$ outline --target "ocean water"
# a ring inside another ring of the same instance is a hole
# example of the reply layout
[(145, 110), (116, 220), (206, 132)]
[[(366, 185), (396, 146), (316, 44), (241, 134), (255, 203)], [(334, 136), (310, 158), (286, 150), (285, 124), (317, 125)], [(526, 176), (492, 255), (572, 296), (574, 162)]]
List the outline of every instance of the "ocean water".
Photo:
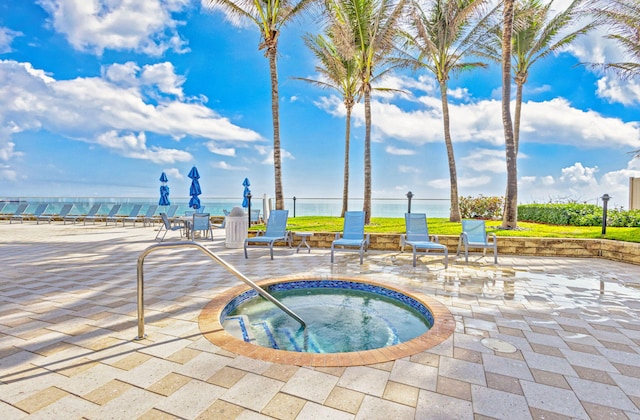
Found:
[[(86, 214), (94, 204), (103, 204), (98, 214), (106, 214), (114, 204), (122, 204), (119, 215), (128, 215), (133, 205), (138, 204), (143, 205), (140, 215), (144, 215), (147, 211), (149, 205), (158, 205), (158, 198), (104, 197), (0, 197), (0, 204), (7, 203), (0, 212), (5, 214), (12, 213), (17, 207), (19, 202), (28, 202), (27, 214), (33, 212), (39, 203), (49, 203), (46, 214), (57, 214), (65, 203), (75, 204), (70, 214)], [(285, 198), (285, 208), (289, 210), (289, 217), (304, 216), (328, 216), (339, 217), (342, 209), (342, 198)], [(408, 199), (372, 199), (372, 217), (402, 217), (408, 209)], [(411, 212), (418, 213), (426, 213), (428, 217), (449, 217), (449, 200), (443, 199), (419, 199), (413, 198), (411, 202)], [(217, 198), (201, 197), (201, 204), (205, 207), (204, 211), (213, 215), (224, 215), (223, 210), (230, 210), (235, 207), (241, 207), (242, 198)], [(253, 198), (251, 204), (252, 209), (260, 208), (262, 215), (270, 209), (275, 208), (275, 200), (271, 198)], [(171, 203), (179, 205), (176, 215), (182, 215), (186, 211), (193, 210), (188, 207), (189, 197), (178, 197), (174, 199), (170, 197)], [(349, 201), (348, 210), (362, 210), (363, 199), (354, 199)], [(156, 214), (167, 209), (164, 207), (158, 207)]]

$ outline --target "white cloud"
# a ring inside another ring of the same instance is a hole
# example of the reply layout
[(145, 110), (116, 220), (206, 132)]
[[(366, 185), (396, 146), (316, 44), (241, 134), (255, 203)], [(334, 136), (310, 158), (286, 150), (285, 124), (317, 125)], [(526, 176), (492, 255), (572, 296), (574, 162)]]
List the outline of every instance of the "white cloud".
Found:
[[(494, 173), (506, 173), (506, 156), (504, 150), (486, 149), (478, 149), (480, 148), (472, 150), (467, 156), (461, 158), (460, 161), (461, 166), (477, 172), (482, 172), (486, 171)], [(518, 156), (522, 158), (524, 156)]]
[(11, 45), (15, 37), (24, 35), (20, 32), (14, 31), (8, 28), (4, 27), (0, 27), (0, 54), (8, 53), (12, 51)]
[[(268, 165), (274, 165), (273, 151), (273, 147), (271, 146), (256, 145), (255, 148), (259, 155), (264, 157), (263, 158), (260, 163)], [(281, 153), (281, 160), (289, 159), (294, 160), (295, 158), (292, 154), (285, 149), (281, 148), (280, 155)]]
[(226, 170), (239, 171), (239, 170), (246, 171), (248, 170), (248, 168), (244, 166), (234, 166), (224, 161), (219, 161), (211, 164), (212, 167)]
[(398, 168), (398, 172), (401, 173), (420, 174), (422, 171), (418, 168), (410, 166), (404, 165), (399, 165)]
[(70, 44), (77, 50), (92, 52), (101, 56), (105, 49), (140, 52), (154, 56), (160, 56), (170, 48), (178, 52), (185, 52), (185, 41), (180, 38), (176, 28), (183, 23), (173, 19), (172, 14), (186, 9), (193, 2), (189, 0), (122, 0), (118, 1), (106, 0), (38, 0), (38, 4), (50, 15), (50, 22), (54, 30), (66, 36)]
[(173, 149), (169, 149), (153, 146), (149, 148), (146, 145), (146, 137), (144, 133), (138, 133), (137, 135), (133, 133), (120, 134), (115, 131), (109, 131), (98, 136), (94, 142), (125, 157), (138, 159), (149, 160), (155, 163), (168, 164), (166, 163), (184, 162), (192, 160), (193, 156), (189, 153), (184, 151)]
[(640, 104), (640, 84), (635, 80), (624, 80), (614, 77), (605, 76), (597, 81), (597, 90), (596, 92), (599, 97), (606, 99), (611, 103), (620, 103), (627, 106), (636, 104)]
[(412, 149), (403, 149), (388, 145), (385, 149), (386, 152), (392, 155), (397, 155), (401, 156), (414, 155), (416, 154), (416, 151)]
[(166, 168), (168, 169), (164, 169), (164, 171), (168, 178), (170, 183), (173, 180), (180, 180), (185, 179), (185, 176), (180, 173), (179, 169), (175, 168)]
[(232, 157), (236, 155), (236, 149), (230, 147), (226, 148), (220, 147), (217, 143), (212, 141), (213, 142), (207, 142), (206, 145), (207, 149), (212, 153), (224, 156)]
[[(133, 136), (125, 133), (152, 133), (177, 139), (187, 136), (227, 142), (253, 142), (261, 139), (260, 135), (253, 131), (235, 125), (198, 101), (185, 102), (174, 98), (180, 95), (180, 77), (173, 75), (173, 66), (159, 64), (138, 69), (136, 65), (129, 63), (107, 67), (103, 72), (104, 77), (80, 78), (68, 80), (56, 80), (41, 70), (35, 69), (29, 64), (12, 61), (0, 61), (0, 80), (12, 80), (11, 84), (0, 84), (0, 159), (7, 161), (15, 154), (11, 138), (15, 133), (44, 129), (57, 135), (90, 143), (97, 143), (130, 157), (150, 160), (155, 162), (183, 160), (186, 152), (145, 145), (147, 150), (134, 152), (132, 147), (146, 143), (146, 138), (140, 143), (140, 134)], [(149, 99), (148, 91), (153, 91), (154, 100)], [(130, 153), (123, 152), (125, 146), (129, 147)], [(167, 157), (160, 156), (160, 152), (166, 153)], [(170, 96), (162, 96), (167, 90)]]

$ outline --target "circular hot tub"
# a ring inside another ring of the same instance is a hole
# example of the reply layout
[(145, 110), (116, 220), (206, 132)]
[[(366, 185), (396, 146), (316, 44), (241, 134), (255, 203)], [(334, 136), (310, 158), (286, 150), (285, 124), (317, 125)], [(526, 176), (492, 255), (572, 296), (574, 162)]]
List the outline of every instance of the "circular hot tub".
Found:
[(263, 281), (259, 284), (269, 293), (302, 318), (307, 324), (305, 328), (287, 314), (246, 286), (235, 288), (213, 300), (202, 312), (199, 319), (200, 329), (208, 340), (225, 350), (255, 358), (281, 363), (314, 366), (347, 366), (379, 363), (412, 355), (428, 349), (442, 342), (452, 334), (455, 324), (449, 311), (440, 303), (423, 295), (363, 279), (351, 278), (288, 278)]

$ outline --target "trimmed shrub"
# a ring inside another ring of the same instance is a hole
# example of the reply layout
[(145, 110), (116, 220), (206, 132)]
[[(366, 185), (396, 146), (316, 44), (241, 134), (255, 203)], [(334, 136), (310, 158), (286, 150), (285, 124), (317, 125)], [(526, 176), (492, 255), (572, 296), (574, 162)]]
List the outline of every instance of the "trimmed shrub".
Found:
[[(518, 220), (559, 225), (586, 226), (602, 226), (603, 208), (597, 205), (587, 204), (567, 203), (569, 204), (530, 204), (518, 206)], [(610, 209), (607, 213), (607, 225), (614, 227), (640, 227), (640, 210), (626, 211), (619, 209)]]
[(477, 197), (467, 196), (469, 197), (460, 197), (459, 201), (459, 205), (462, 218), (499, 219), (502, 215), (504, 204), (504, 197), (491, 196), (487, 197), (481, 195)]

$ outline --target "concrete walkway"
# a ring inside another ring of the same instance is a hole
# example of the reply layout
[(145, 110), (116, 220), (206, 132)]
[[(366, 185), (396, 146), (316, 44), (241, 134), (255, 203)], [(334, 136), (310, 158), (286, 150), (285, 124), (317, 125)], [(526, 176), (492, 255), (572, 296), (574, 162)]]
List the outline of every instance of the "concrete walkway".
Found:
[[(222, 231), (215, 231), (218, 240), (202, 242), (253, 280), (294, 275), (359, 276), (423, 293), (445, 305), (455, 317), (456, 329), (451, 337), (432, 349), (398, 360), (366, 366), (310, 368), (259, 361), (218, 348), (202, 336), (197, 323), (201, 310), (218, 294), (240, 283), (197, 250), (164, 250), (148, 255), (145, 264), (146, 340), (137, 342), (136, 264), (139, 253), (154, 242), (155, 228), (145, 227), (16, 224), (0, 223), (0, 419), (174, 419), (278, 418), (283, 419), (415, 419), (640, 418), (640, 267), (598, 259), (562, 259), (501, 256), (496, 267), (492, 258), (475, 255), (468, 264), (454, 258), (446, 271), (439, 256), (422, 258), (414, 269), (409, 253), (371, 251), (360, 266), (357, 254), (338, 253), (332, 266), (327, 249), (300, 250), (278, 247), (272, 262), (267, 250), (251, 249), (247, 260), (240, 249), (225, 249)], [(494, 338), (495, 347), (482, 345), (485, 338)], [(179, 240), (177, 232), (166, 235)]]

